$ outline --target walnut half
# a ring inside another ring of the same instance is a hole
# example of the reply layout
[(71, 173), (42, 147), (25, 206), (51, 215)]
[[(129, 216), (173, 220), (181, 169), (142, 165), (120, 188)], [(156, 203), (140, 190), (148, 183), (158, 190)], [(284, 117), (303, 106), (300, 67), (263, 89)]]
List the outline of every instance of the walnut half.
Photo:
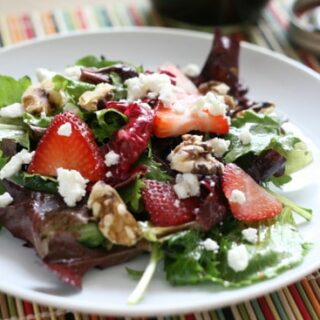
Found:
[(99, 229), (108, 240), (115, 244), (127, 246), (131, 246), (135, 245), (142, 235), (138, 224), (134, 217), (127, 209), (123, 201), (115, 189), (101, 181), (94, 185), (88, 200), (88, 206), (92, 211), (94, 217), (99, 220)]
[(32, 85), (25, 91), (22, 97), (22, 103), (26, 111), (33, 114), (39, 114), (43, 113), (48, 114), (52, 113), (54, 110), (62, 106), (65, 101), (65, 97), (62, 92), (54, 90), (54, 84), (49, 80), (45, 80), (40, 83)]
[[(170, 163), (171, 168), (175, 170), (183, 173), (206, 174), (214, 174), (223, 167), (223, 164), (214, 157), (213, 154), (218, 153), (220, 157), (226, 150), (227, 152), (228, 143), (222, 139), (217, 138), (205, 141), (202, 141), (203, 137), (198, 135), (186, 134), (182, 136), (183, 141), (169, 154), (168, 159)], [(222, 150), (217, 150), (222, 147), (226, 147)]]

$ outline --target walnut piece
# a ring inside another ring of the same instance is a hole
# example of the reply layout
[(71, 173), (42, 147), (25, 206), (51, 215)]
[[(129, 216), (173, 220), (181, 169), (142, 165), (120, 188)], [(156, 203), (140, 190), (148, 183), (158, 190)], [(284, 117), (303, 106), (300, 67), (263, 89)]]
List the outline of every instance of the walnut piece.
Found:
[(108, 240), (115, 244), (127, 246), (134, 246), (141, 237), (141, 232), (138, 224), (134, 217), (127, 209), (123, 201), (115, 189), (101, 181), (98, 181), (93, 187), (88, 200), (88, 206), (92, 211), (94, 217), (99, 220), (99, 229)]
[(22, 104), (28, 113), (37, 114), (45, 113), (46, 114), (51, 114), (55, 109), (59, 108), (64, 104), (66, 99), (64, 94), (60, 91), (54, 90), (54, 85), (50, 80), (46, 80), (37, 84), (31, 85), (24, 93), (22, 97)]
[(98, 101), (104, 98), (110, 93), (113, 88), (113, 86), (107, 83), (99, 83), (93, 91), (87, 91), (82, 94), (79, 99), (79, 103), (80, 107), (88, 111), (96, 111), (97, 107)]
[[(223, 168), (223, 164), (213, 157), (214, 149), (217, 144), (217, 140), (212, 139), (207, 141), (202, 141), (203, 137), (199, 135), (194, 135), (186, 134), (182, 136), (183, 141), (169, 154), (168, 159), (171, 163), (171, 168), (178, 171), (183, 173), (206, 174), (214, 174), (219, 170)], [(222, 143), (222, 139), (220, 139)]]

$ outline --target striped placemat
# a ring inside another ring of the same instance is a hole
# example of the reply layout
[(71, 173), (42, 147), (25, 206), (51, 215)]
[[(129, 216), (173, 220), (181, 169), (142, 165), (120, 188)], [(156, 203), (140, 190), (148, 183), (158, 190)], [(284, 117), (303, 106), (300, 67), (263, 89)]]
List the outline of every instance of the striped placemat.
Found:
[[(0, 13), (0, 46), (6, 46), (29, 39), (59, 33), (64, 33), (76, 30), (92, 30), (114, 26), (149, 25), (179, 27), (194, 29), (197, 27), (161, 19), (156, 13), (152, 11), (148, 0), (123, 1), (109, 0), (102, 6), (85, 6), (68, 9), (56, 9), (52, 11), (35, 12), (18, 15), (4, 15)], [(265, 296), (233, 306), (201, 313), (160, 318), (164, 320), (203, 320), (256, 319), (261, 320), (268, 319), (320, 319), (320, 270), (297, 283)], [(288, 26), (288, 5), (292, 0), (273, 0), (268, 6), (259, 22), (252, 26), (245, 25), (240, 27), (226, 29), (225, 33), (236, 33), (245, 40), (284, 54), (300, 61), (317, 71), (320, 72), (320, 59), (304, 50), (294, 48), (287, 39), (286, 31)], [(41, 320), (46, 319), (50, 320), (75, 319), (97, 320), (101, 319), (116, 320), (120, 318), (81, 314), (67, 310), (59, 310), (54, 308), (43, 306), (0, 293), (0, 320)], [(201, 30), (212, 31), (212, 27), (202, 27)]]

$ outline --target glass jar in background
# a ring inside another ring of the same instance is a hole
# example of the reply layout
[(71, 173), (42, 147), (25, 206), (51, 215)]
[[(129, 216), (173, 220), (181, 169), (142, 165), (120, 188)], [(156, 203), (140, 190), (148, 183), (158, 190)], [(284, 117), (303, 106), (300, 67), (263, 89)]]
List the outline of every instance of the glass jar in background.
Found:
[(257, 19), (261, 11), (268, 2), (268, 0), (152, 0), (154, 8), (157, 12), (165, 17), (183, 22), (201, 25), (225, 25), (236, 24), (247, 21), (253, 21)]

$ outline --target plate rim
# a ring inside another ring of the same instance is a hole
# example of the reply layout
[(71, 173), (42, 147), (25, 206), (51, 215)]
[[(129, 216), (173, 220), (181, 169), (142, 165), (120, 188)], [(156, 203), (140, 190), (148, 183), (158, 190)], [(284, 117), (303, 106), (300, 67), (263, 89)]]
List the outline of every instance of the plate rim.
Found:
[[(159, 306), (152, 309), (146, 305), (141, 304), (130, 306), (124, 310), (113, 306), (88, 307), (87, 305), (76, 305), (64, 297), (52, 296), (47, 294), (35, 292), (35, 296), (31, 300), (44, 305), (49, 305), (61, 309), (74, 310), (86, 313), (97, 313), (103, 315), (126, 316), (144, 316), (184, 314), (190, 312), (204, 312), (213, 308), (219, 308), (228, 305), (232, 305), (258, 297), (256, 290), (252, 290), (252, 292), (246, 294), (244, 299), (239, 295), (231, 300), (227, 298), (222, 302), (214, 304), (213, 300), (202, 302), (197, 302), (197, 306), (170, 307), (170, 309)], [(11, 45), (0, 49), (0, 57), (4, 53), (39, 44), (88, 35), (92, 36), (113, 33), (140, 33), (167, 34), (173, 36), (180, 36), (201, 38), (207, 41), (212, 39), (212, 34), (204, 32), (190, 30), (159, 27), (109, 27), (108, 29), (85, 31), (77, 31), (60, 34), (24, 41), (20, 43)], [(319, 268), (320, 268), (320, 258), (319, 261), (313, 263), (307, 266), (297, 274), (297, 267), (286, 272), (294, 273), (289, 279), (286, 278), (279, 282), (281, 276), (252, 285), (242, 289), (250, 288), (254, 286), (263, 286), (263, 295), (264, 295), (295, 282)], [(320, 74), (300, 62), (268, 49), (246, 42), (242, 42), (241, 46), (245, 48), (262, 54), (283, 62), (308, 74), (320, 83)], [(0, 283), (0, 290), (23, 299), (30, 300), (30, 289), (23, 289), (16, 290)], [(54, 301), (58, 299), (62, 301)]]

